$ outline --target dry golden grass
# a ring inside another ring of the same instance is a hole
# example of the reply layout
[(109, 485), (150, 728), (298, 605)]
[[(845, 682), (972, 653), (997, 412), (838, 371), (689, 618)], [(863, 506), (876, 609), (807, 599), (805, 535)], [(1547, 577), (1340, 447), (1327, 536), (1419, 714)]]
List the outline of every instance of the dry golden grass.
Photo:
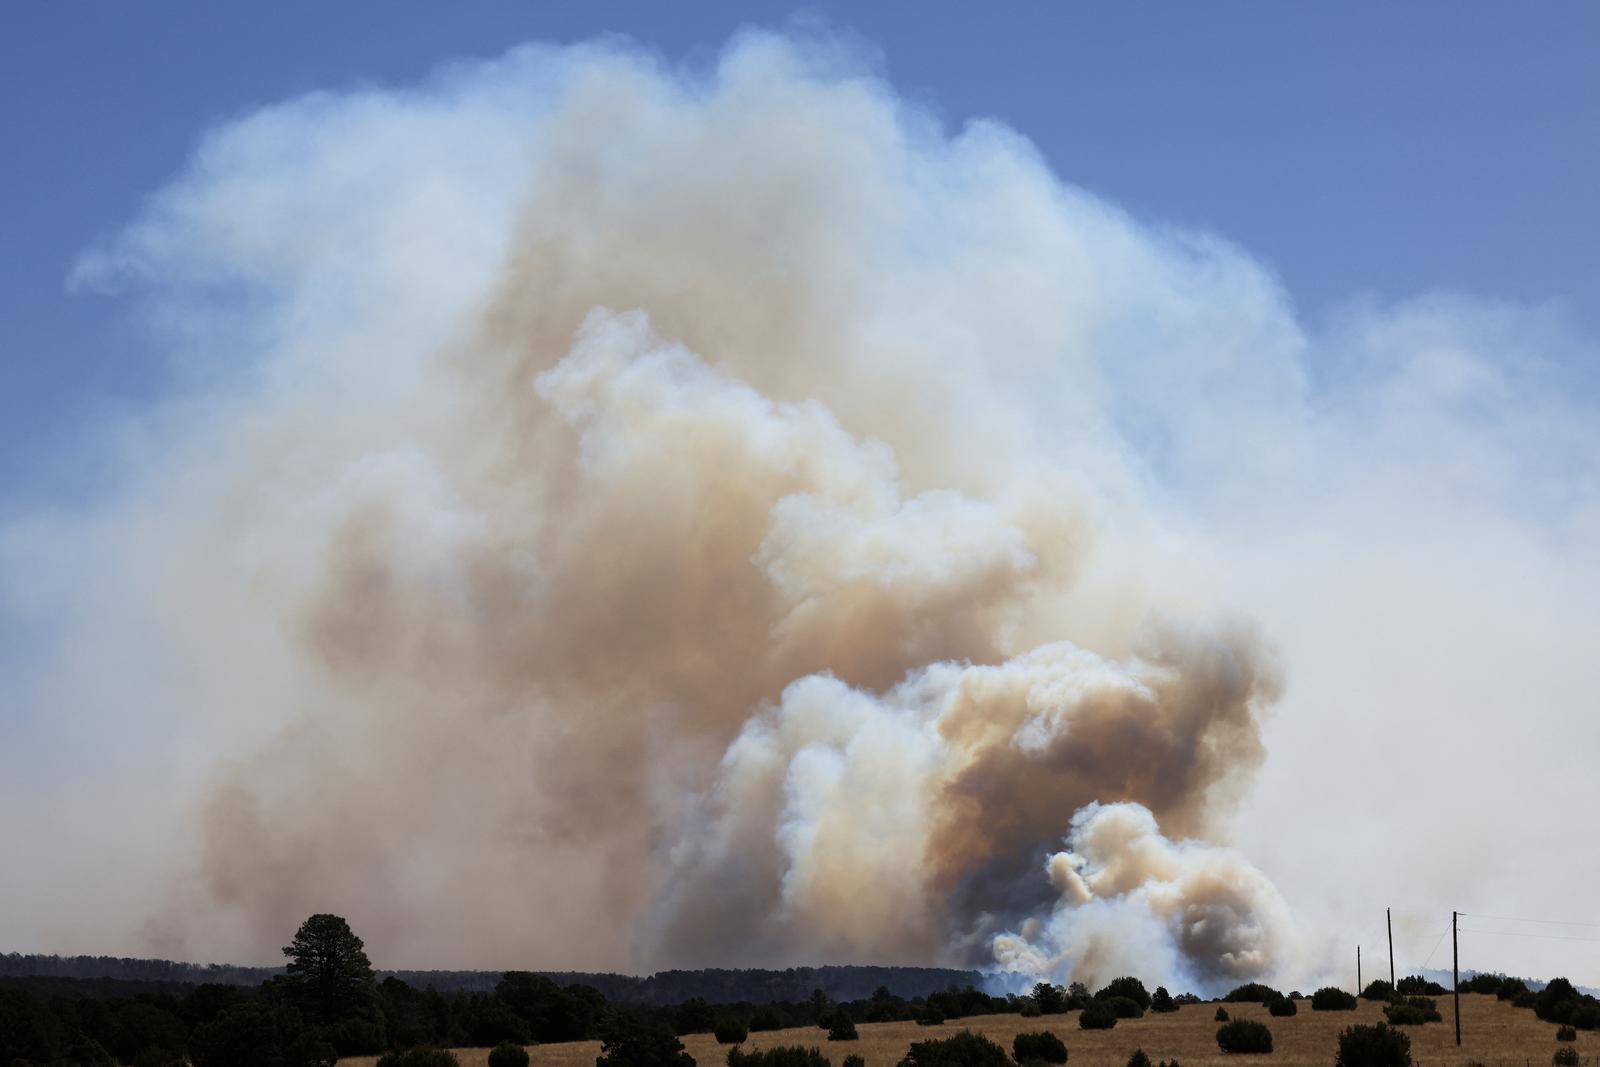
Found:
[[(868, 1067), (894, 1067), (913, 1041), (951, 1035), (965, 1028), (984, 1034), (1010, 1050), (1011, 1040), (1020, 1031), (1050, 1030), (1062, 1038), (1070, 1052), (1069, 1067), (1124, 1067), (1133, 1051), (1141, 1047), (1154, 1061), (1177, 1058), (1184, 1067), (1239, 1067), (1240, 1063), (1276, 1067), (1329, 1067), (1333, 1062), (1338, 1031), (1356, 1021), (1368, 1023), (1382, 1020), (1380, 1005), (1362, 1002), (1355, 1012), (1313, 1012), (1305, 1000), (1297, 1017), (1272, 1019), (1261, 1004), (1226, 1004), (1231, 1017), (1260, 1019), (1272, 1029), (1275, 1051), (1269, 1056), (1222, 1056), (1215, 1043), (1215, 1004), (1187, 1005), (1176, 1013), (1121, 1021), (1110, 1031), (1080, 1031), (1074, 1014), (1030, 1019), (1015, 1015), (981, 1016), (925, 1028), (914, 1023), (862, 1024), (857, 1042), (828, 1042), (820, 1029), (807, 1028), (752, 1034), (745, 1048), (761, 1048), (795, 1044), (819, 1047), (837, 1065), (850, 1053), (862, 1054)], [(1491, 1067), (1548, 1067), (1556, 1047), (1555, 1026), (1537, 1020), (1530, 1009), (1516, 1009), (1487, 995), (1462, 996), (1463, 1045), (1456, 1049), (1449, 996), (1438, 999), (1446, 1020), (1408, 1029), (1417, 1067), (1452, 1067), (1476, 1061)], [(575, 1042), (531, 1047), (532, 1067), (593, 1067), (599, 1042)], [(683, 1043), (701, 1067), (723, 1067), (727, 1051), (708, 1034), (687, 1036)], [(1590, 1067), (1600, 1063), (1600, 1032), (1581, 1032), (1575, 1047)], [(462, 1067), (485, 1067), (488, 1050), (470, 1049), (457, 1051)], [(353, 1067), (371, 1067), (374, 1057), (341, 1061)]]

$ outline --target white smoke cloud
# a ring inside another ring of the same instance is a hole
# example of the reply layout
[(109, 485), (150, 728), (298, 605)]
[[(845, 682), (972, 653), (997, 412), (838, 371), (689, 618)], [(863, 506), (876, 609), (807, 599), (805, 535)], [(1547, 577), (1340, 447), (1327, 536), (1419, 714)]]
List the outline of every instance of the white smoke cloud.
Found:
[[(310, 95), (224, 125), (125, 233), (84, 259), (81, 283), (132, 291), (185, 375), (186, 389), (93, 446), (123, 470), (120, 492), (80, 512), (27, 511), (4, 524), (0, 602), (47, 638), (53, 654), (7, 686), (29, 709), (0, 757), (24, 803), (3, 804), (0, 829), (15, 850), (0, 938), (20, 948), (263, 957), (310, 910), (346, 912), (382, 959), (397, 965), (644, 967), (729, 962), (994, 960), (1058, 976), (1131, 971), (1179, 986), (1324, 971), (1329, 947), (1306, 929), (1349, 930), (1348, 901), (1403, 899), (1423, 910), (1516, 898), (1532, 910), (1579, 910), (1592, 856), (1527, 882), (1564, 848), (1559, 835), (1496, 805), (1422, 848), (1394, 805), (1454, 804), (1476, 774), (1581, 806), (1596, 799), (1581, 758), (1600, 738), (1585, 701), (1593, 689), (1597, 424), (1565, 376), (1594, 353), (1556, 313), (1441, 298), (1349, 309), (1324, 330), (1306, 328), (1268, 271), (1220, 239), (1145, 225), (1052, 175), (1020, 135), (983, 121), (949, 134), (834, 43), (749, 33), (706, 70), (677, 70), (617, 46), (524, 49), (399, 90)], [(1302, 919), (1290, 924), (1263, 870), (1283, 884)]]

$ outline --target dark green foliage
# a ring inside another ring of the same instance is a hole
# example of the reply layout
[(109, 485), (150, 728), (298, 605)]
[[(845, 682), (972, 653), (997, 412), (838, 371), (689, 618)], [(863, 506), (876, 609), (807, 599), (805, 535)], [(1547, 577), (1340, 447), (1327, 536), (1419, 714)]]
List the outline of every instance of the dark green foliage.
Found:
[(942, 1025), (946, 1020), (943, 1012), (936, 1007), (931, 1006), (918, 1016), (917, 1021), (918, 1025), (929, 1026)]
[(1578, 1067), (1581, 1061), (1577, 1049), (1571, 1046), (1567, 1046), (1557, 1050), (1552, 1056), (1552, 1064), (1556, 1067)]
[[(677, 1036), (665, 1026), (619, 1015), (608, 1024), (602, 1039), (602, 1050), (595, 1067), (695, 1067), (695, 1061), (685, 1050)], [(729, 1052), (732, 1064), (732, 1053), (737, 1051), (737, 1047)]]
[(845, 1057), (842, 1063), (842, 1067), (865, 1067), (865, 1058), (859, 1054), (852, 1054)]
[(1418, 1025), (1442, 1020), (1434, 999), (1413, 996), (1394, 1000), (1384, 1007), (1384, 1015), (1391, 1025)]
[(1179, 1006), (1164, 986), (1158, 986), (1151, 998), (1149, 1006), (1150, 1010), (1156, 1013), (1168, 1013), (1177, 1011)]
[(899, 1067), (1012, 1067), (1003, 1047), (988, 1038), (965, 1030), (948, 1038), (930, 1040), (912, 1043), (906, 1055), (900, 1062)]
[(1219, 1049), (1225, 1053), (1270, 1053), (1273, 1047), (1271, 1033), (1267, 1026), (1254, 1020), (1236, 1019), (1221, 1026), (1216, 1033), (1216, 1039)]
[(529, 1040), (541, 1043), (554, 1043), (585, 1039), (595, 1034), (605, 1009), (605, 1000), (597, 990), (589, 986), (571, 985), (564, 989), (548, 977), (520, 971), (511, 971), (504, 974), (494, 988), (494, 998), (520, 1019), (526, 1030), (526, 1040), (519, 1040), (506, 1034), (514, 1043), (522, 1044)]
[(1339, 1036), (1335, 1067), (1411, 1067), (1411, 1037), (1382, 1023), (1374, 1025), (1355, 1025), (1342, 1031)]
[(1095, 1000), (1083, 1009), (1078, 1018), (1078, 1023), (1081, 1029), (1089, 1030), (1110, 1029), (1116, 1025), (1118, 1016), (1114, 1008), (1104, 1001)]
[(746, 1051), (736, 1046), (728, 1050), (727, 1067), (831, 1067), (830, 1061), (815, 1047), (783, 1046), (770, 1049)]
[(1510, 1000), (1514, 1001), (1520, 996), (1529, 992), (1528, 988), (1523, 980), (1512, 977), (1507, 977), (1500, 982), (1497, 988), (1493, 990), (1498, 1000)]
[[(85, 1037), (72, 1042), (63, 1057), (75, 1067), (114, 1067), (114, 1061), (104, 1047), (94, 1040)], [(148, 1060), (152, 1067), (167, 1067), (179, 1057), (168, 1051), (154, 1048), (142, 1050), (132, 1061), (134, 1067), (146, 1067), (140, 1060)]]
[(1144, 1011), (1136, 1000), (1123, 996), (1114, 996), (1103, 998), (1097, 997), (1097, 1001), (1111, 1008), (1119, 1019), (1135, 1019), (1143, 1017)]
[(1040, 1013), (1045, 1015), (1062, 1013), (1066, 1010), (1067, 998), (1066, 992), (1059, 987), (1046, 982), (1040, 982), (1034, 986), (1030, 996)]
[(1592, 1030), (1600, 1028), (1600, 1004), (1590, 998), (1577, 1005), (1571, 1013), (1569, 1023), (1580, 1030)]
[(1297, 1013), (1297, 1005), (1295, 1000), (1285, 996), (1281, 996), (1267, 1003), (1268, 1013), (1274, 1017), (1294, 1017)]
[(716, 1022), (716, 1012), (704, 998), (694, 997), (677, 1006), (673, 1016), (673, 1028), (676, 1034), (681, 1035), (712, 1032)]
[(1218, 1022), (1228, 1022), (1230, 1017), (1229, 1014), (1225, 1008), (1219, 1006), (1216, 1010), (1214, 1016), (1214, 1020)]
[(1029, 1033), (1018, 1033), (1013, 1040), (1013, 1057), (1018, 1064), (1031, 1063), (1062, 1064), (1068, 1062), (1068, 1051), (1065, 1045), (1057, 1035), (1048, 1031), (1040, 1031)]
[(1128, 1060), (1127, 1067), (1154, 1067), (1149, 1057), (1141, 1048), (1136, 1050)]
[(1109, 1000), (1120, 997), (1129, 999), (1138, 1005), (1142, 1013), (1150, 1007), (1151, 997), (1143, 985), (1137, 978), (1124, 976), (1114, 979), (1094, 995), (1096, 999)]
[(296, 1009), (259, 996), (242, 1002), (224, 1011), (214, 1022), (198, 1027), (189, 1049), (195, 1067), (318, 1067), (332, 1062), (336, 1055), (332, 1047), (320, 1041), (305, 1027)]
[[(141, 1051), (131, 1062), (131, 1067), (187, 1067), (187, 1059), (181, 1054), (173, 1051), (152, 1046)], [(99, 1060), (81, 1058), (81, 1052), (76, 1056), (70, 1051), (66, 1059), (76, 1067), (100, 1067), (103, 1063), (107, 1067), (113, 1062), (109, 1058), (103, 1061)]]
[(393, 1051), (385, 1054), (378, 1059), (376, 1067), (459, 1067), (459, 1061), (453, 1053), (447, 1050), (422, 1046), (401, 1051)]
[(1569, 1025), (1559, 1027), (1556, 1032), (1555, 1039), (1559, 1042), (1572, 1042), (1576, 1041), (1577, 1033), (1576, 1029)]
[(1530, 991), (1525, 991), (1514, 996), (1512, 1000), (1513, 1007), (1521, 1009), (1526, 1008), (1531, 1009), (1535, 1006), (1536, 995)]
[(1399, 994), (1405, 996), (1431, 996), (1435, 997), (1444, 995), (1446, 991), (1442, 986), (1419, 975), (1414, 975), (1400, 978), (1395, 988)]
[(1357, 997), (1341, 989), (1334, 987), (1323, 987), (1314, 992), (1311, 998), (1313, 1011), (1347, 1011), (1354, 1010), (1357, 1006)]
[(769, 1006), (755, 1011), (751, 1018), (749, 1028), (753, 1032), (766, 1032), (778, 1030), (783, 1028), (783, 1022), (777, 1011)]
[(529, 1054), (522, 1046), (508, 1042), (504, 1042), (491, 1049), (487, 1059), (487, 1067), (529, 1067), (530, 1059)]
[(1222, 999), (1226, 1002), (1241, 1003), (1267, 1003), (1281, 995), (1277, 990), (1260, 983), (1248, 983), (1232, 990)]
[(341, 916), (323, 913), (311, 916), (301, 926), (283, 952), (288, 960), (284, 982), (289, 999), (309, 1022), (328, 1024), (359, 1014), (368, 1006), (375, 991), (373, 971), (361, 941)]
[(1382, 980), (1373, 980), (1360, 994), (1361, 998), (1370, 1001), (1389, 1001), (1396, 995), (1394, 988), (1389, 982)]
[(742, 1021), (732, 1017), (724, 1017), (717, 1022), (713, 1030), (714, 1037), (719, 1044), (729, 1044), (736, 1045), (745, 1041), (748, 1037), (748, 1029)]
[(838, 1012), (828, 1030), (828, 1041), (857, 1041), (859, 1037), (855, 1023), (844, 1012)]

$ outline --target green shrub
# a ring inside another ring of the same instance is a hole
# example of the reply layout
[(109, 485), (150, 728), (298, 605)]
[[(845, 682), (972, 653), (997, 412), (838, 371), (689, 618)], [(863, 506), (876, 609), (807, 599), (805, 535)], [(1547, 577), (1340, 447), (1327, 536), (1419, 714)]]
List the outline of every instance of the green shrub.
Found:
[(602, 1051), (596, 1062), (596, 1067), (695, 1067), (695, 1062), (676, 1035), (664, 1025), (648, 1023), (628, 1016), (619, 1016), (608, 1025), (602, 1037)]
[(1141, 1049), (1136, 1050), (1128, 1060), (1127, 1067), (1154, 1067), (1148, 1055)]
[(865, 1061), (863, 1056), (859, 1054), (852, 1054), (845, 1057), (841, 1067), (865, 1067)]
[(1223, 998), (1225, 1002), (1240, 1003), (1267, 1003), (1281, 995), (1278, 991), (1266, 985), (1259, 983), (1248, 983), (1232, 990)]
[(1143, 1017), (1144, 1011), (1138, 1002), (1131, 998), (1123, 996), (1112, 996), (1097, 1000), (1113, 1010), (1118, 1019), (1137, 1019)]
[(717, 1022), (713, 1030), (714, 1038), (720, 1044), (736, 1045), (744, 1042), (748, 1037), (748, 1028), (742, 1020), (731, 1017), (724, 1017)]
[(1177, 1011), (1180, 1007), (1164, 986), (1158, 986), (1151, 998), (1149, 1007), (1151, 1011), (1158, 1013), (1168, 1013)]
[(1556, 1051), (1552, 1058), (1552, 1064), (1556, 1067), (1578, 1067), (1580, 1060), (1577, 1050), (1571, 1046), (1566, 1046)]
[(1515, 1001), (1518, 997), (1529, 992), (1525, 983), (1520, 978), (1508, 977), (1502, 980), (1494, 991), (1497, 999), (1502, 1001), (1509, 1000)]
[(1041, 1014), (1060, 1014), (1067, 1009), (1068, 994), (1058, 986), (1045, 982), (1038, 982), (1033, 988), (1030, 997)]
[(1391, 1025), (1417, 1025), (1440, 1021), (1442, 1017), (1437, 1009), (1436, 1002), (1429, 998), (1415, 996), (1395, 1000), (1384, 1007), (1384, 1013), (1387, 1020)]
[(828, 1030), (828, 1041), (851, 1041), (858, 1040), (859, 1036), (854, 1022), (841, 1011), (835, 1018)]
[(459, 1062), (456, 1056), (447, 1050), (422, 1046), (401, 1051), (393, 1051), (385, 1054), (378, 1059), (376, 1067), (459, 1067)]
[(968, 1031), (962, 1031), (950, 1037), (911, 1043), (905, 1058), (900, 1061), (900, 1067), (1011, 1067), (1007, 1054), (1001, 1046), (985, 1037)]
[(1112, 1029), (1116, 1024), (1118, 1016), (1114, 1008), (1104, 1001), (1094, 1001), (1082, 1010), (1078, 1018), (1079, 1028), (1087, 1030)]
[(487, 1061), (488, 1067), (528, 1067), (530, 1060), (529, 1055), (523, 1047), (509, 1042), (502, 1042), (490, 1051)]
[(1444, 995), (1446, 991), (1442, 986), (1419, 975), (1414, 975), (1399, 979), (1396, 989), (1399, 994), (1405, 996), (1413, 996), (1422, 995), (1435, 997)]
[(1114, 979), (1095, 994), (1095, 999), (1108, 1000), (1119, 997), (1124, 997), (1136, 1003), (1142, 1012), (1150, 1007), (1152, 999), (1141, 982), (1135, 978), (1126, 976)]
[(1311, 999), (1313, 1011), (1345, 1011), (1354, 1010), (1357, 1006), (1357, 997), (1341, 989), (1334, 987), (1324, 987), (1314, 992)]
[(1556, 1032), (1555, 1039), (1559, 1042), (1575, 1042), (1578, 1033), (1574, 1027), (1568, 1025), (1559, 1027)]
[(1018, 1064), (1033, 1062), (1052, 1064), (1062, 1064), (1068, 1062), (1068, 1050), (1060, 1038), (1049, 1030), (1030, 1033), (1018, 1033), (1013, 1040), (1013, 1056)]
[(1294, 999), (1284, 996), (1268, 1002), (1267, 1007), (1270, 1015), (1276, 1017), (1294, 1017), (1297, 1013), (1297, 1005)]
[(1411, 1037), (1382, 1023), (1373, 1025), (1356, 1025), (1343, 1030), (1339, 1036), (1335, 1067), (1411, 1067)]
[(1389, 982), (1382, 980), (1373, 980), (1360, 994), (1361, 998), (1370, 1001), (1389, 1001), (1395, 996), (1395, 989)]
[(830, 1062), (816, 1047), (782, 1046), (761, 1050), (744, 1051), (738, 1045), (730, 1048), (726, 1060), (728, 1067), (831, 1067)]
[(925, 1026), (932, 1026), (941, 1025), (946, 1021), (944, 1013), (938, 1007), (930, 1005), (917, 1017), (917, 1024)]
[(1262, 1023), (1253, 1020), (1237, 1019), (1224, 1024), (1216, 1033), (1216, 1039), (1219, 1049), (1225, 1053), (1271, 1053), (1273, 1046), (1270, 1030)]
[(1537, 1016), (1547, 1021), (1562, 1023), (1569, 1022), (1572, 1012), (1581, 1002), (1581, 998), (1568, 979), (1558, 977), (1550, 981), (1544, 989), (1535, 994), (1534, 1009)]
[(1600, 1004), (1590, 998), (1578, 1004), (1570, 1014), (1569, 1023), (1576, 1028), (1582, 1030), (1592, 1030), (1600, 1028)]
[(1228, 1022), (1230, 1017), (1229, 1014), (1225, 1008), (1219, 1006), (1216, 1010), (1214, 1016), (1214, 1020), (1218, 1022)]
[(769, 1006), (758, 1009), (752, 1014), (748, 1028), (752, 1032), (766, 1032), (775, 1031), (783, 1028), (783, 1020), (777, 1011)]

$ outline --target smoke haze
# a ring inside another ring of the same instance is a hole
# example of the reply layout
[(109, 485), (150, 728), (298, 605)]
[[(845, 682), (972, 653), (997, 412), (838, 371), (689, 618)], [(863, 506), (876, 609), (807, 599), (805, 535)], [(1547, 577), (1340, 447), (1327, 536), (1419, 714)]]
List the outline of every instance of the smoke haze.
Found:
[[(1583, 598), (1595, 589), (1594, 420), (1562, 399), (1559, 363), (1582, 347), (1557, 315), (1436, 297), (1395, 308), (1354, 306), (1325, 331), (1309, 332), (1267, 271), (1218, 238), (1148, 226), (1052, 175), (1021, 136), (991, 122), (948, 132), (839, 41), (751, 32), (706, 69), (676, 69), (627, 46), (527, 47), (404, 90), (309, 95), (222, 126), (127, 231), (83, 259), (79, 285), (135, 292), (188, 384), (173, 400), (117, 429), (121, 491), (89, 508), (13, 515), (1, 558), (10, 608), (56, 636), (56, 655), (25, 680), (41, 748), (95, 754), (73, 786), (38, 781), (78, 859), (61, 859), (9, 812), (0, 827), (39, 857), (0, 936), (65, 950), (127, 944), (183, 958), (263, 959), (310, 912), (345, 913), (387, 965), (617, 969), (805, 963), (951, 963), (1098, 982), (1125, 972), (1195, 990), (1323, 973), (1342, 904), (1308, 869), (1362, 854), (1344, 834), (1387, 809), (1332, 805), (1306, 770), (1374, 728), (1414, 755), (1441, 719), (1483, 723), (1511, 676), (1572, 743), (1600, 741), (1577, 698), (1592, 691)], [(1377, 874), (1373, 896), (1404, 887), (1420, 909), (1466, 894), (1462, 870)], [(1311, 919), (1294, 919), (1261, 858), (1299, 869)], [(1575, 760), (1564, 746), (1509, 772), (1528, 783)], [(1442, 803), (1466, 787), (1458, 771), (1421, 772)], [(1514, 604), (1540, 604), (1525, 626), (1483, 627)], [(95, 865), (122, 872), (116, 901), (103, 901)]]

